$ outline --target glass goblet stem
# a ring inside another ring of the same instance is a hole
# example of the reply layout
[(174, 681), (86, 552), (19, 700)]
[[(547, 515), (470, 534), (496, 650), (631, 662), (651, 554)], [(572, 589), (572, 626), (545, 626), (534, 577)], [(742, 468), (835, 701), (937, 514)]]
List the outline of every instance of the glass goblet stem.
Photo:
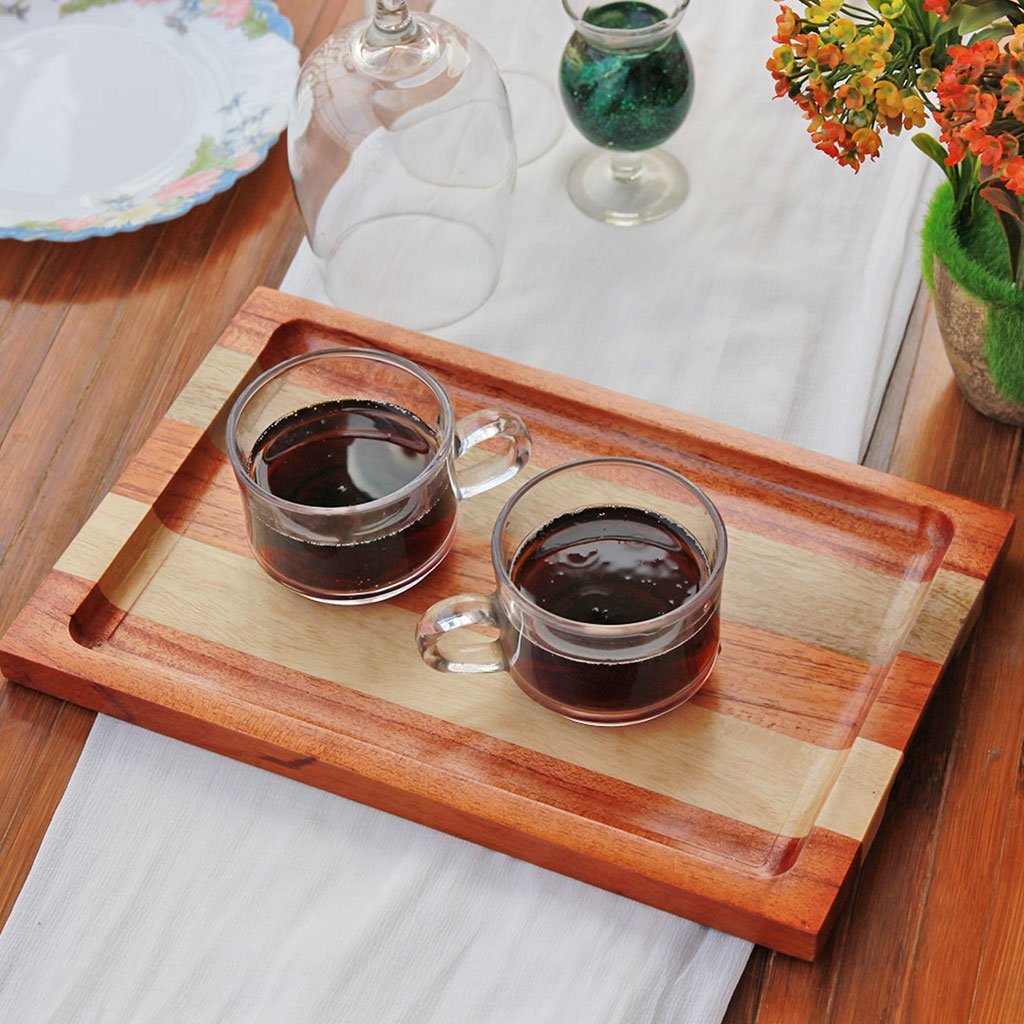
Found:
[(642, 153), (625, 151), (611, 151), (611, 158), (612, 175), (616, 182), (627, 185), (637, 181), (641, 178), (644, 169)]
[(415, 26), (407, 0), (375, 0), (375, 6), (371, 34), (378, 37), (370, 40), (377, 45), (385, 45), (405, 41), (409, 34), (415, 32)]

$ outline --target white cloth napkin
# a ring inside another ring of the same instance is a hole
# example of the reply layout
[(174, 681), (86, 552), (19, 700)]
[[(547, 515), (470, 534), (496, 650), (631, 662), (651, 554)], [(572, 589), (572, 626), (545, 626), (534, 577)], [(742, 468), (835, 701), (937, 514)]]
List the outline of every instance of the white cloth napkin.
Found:
[(718, 1022), (747, 958), (750, 945), (463, 841), (102, 716), (97, 721), (18, 903), (0, 939), (0, 1019), (7, 1024), (476, 1024), (650, 1024), (657, 1022)]
[[(0, 941), (0, 1020), (26, 1024), (269, 1022), (276, 1024), (711, 1024), (720, 1021), (751, 948), (748, 943), (318, 791), (101, 717), (92, 734)], [(457, 341), (839, 455), (858, 458), (866, 442), (917, 289), (914, 239), (926, 164), (910, 146), (894, 146), (857, 180), (811, 151), (797, 112), (773, 94), (764, 70), (775, 5), (759, 0), (731, 4), (723, 22), (720, 4), (697, 0), (682, 27), (696, 61), (697, 91), (692, 115), (669, 147), (686, 162), (694, 188), (685, 208), (664, 222), (628, 232), (592, 223), (573, 207), (563, 188), (567, 168), (586, 147), (569, 127), (553, 151), (522, 170), (502, 283), (488, 305), (442, 334)], [(434, 11), (457, 21), (487, 45), (504, 68), (537, 72), (551, 81), (569, 28), (557, 0), (520, 0), (510, 5), (439, 0)], [(307, 249), (302, 249), (284, 287), (315, 298), (321, 294)]]
[[(917, 239), (932, 168), (906, 137), (888, 141), (881, 159), (856, 175), (813, 150), (801, 114), (789, 100), (777, 99), (764, 63), (770, 54), (777, 6), (768, 0), (734, 0), (724, 12), (717, 0), (694, 0), (680, 25), (695, 65), (695, 98), (683, 127), (665, 146), (686, 165), (692, 190), (682, 209), (662, 221), (631, 230), (592, 221), (576, 209), (566, 192), (566, 176), (577, 158), (593, 149), (568, 123), (558, 144), (542, 158), (520, 169), (501, 282), (492, 298), (474, 314), (438, 332), (447, 339), (854, 461), (864, 453), (920, 281)], [(521, 0), (505, 5), (474, 0), (437, 0), (432, 12), (458, 24), (487, 47), (501, 68), (536, 73), (557, 90), (557, 64), (571, 27), (558, 0)], [(309, 249), (303, 245), (285, 281), (284, 289), (327, 301)], [(381, 288), (394, 288), (394, 281), (380, 276)]]

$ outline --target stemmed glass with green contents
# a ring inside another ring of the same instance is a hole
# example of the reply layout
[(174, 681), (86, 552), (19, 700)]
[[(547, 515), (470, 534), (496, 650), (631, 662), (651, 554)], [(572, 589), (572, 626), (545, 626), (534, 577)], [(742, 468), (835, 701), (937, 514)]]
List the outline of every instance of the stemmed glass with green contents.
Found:
[(593, 218), (625, 227), (658, 219), (676, 210), (688, 194), (689, 182), (684, 168), (675, 157), (657, 148), (680, 127), (690, 107), (693, 90), (693, 71), (690, 56), (676, 29), (690, 0), (561, 0), (576, 29), (564, 50), (560, 73), (561, 93), (569, 116), (581, 133), (602, 150), (583, 157), (570, 171), (569, 193), (578, 207)]

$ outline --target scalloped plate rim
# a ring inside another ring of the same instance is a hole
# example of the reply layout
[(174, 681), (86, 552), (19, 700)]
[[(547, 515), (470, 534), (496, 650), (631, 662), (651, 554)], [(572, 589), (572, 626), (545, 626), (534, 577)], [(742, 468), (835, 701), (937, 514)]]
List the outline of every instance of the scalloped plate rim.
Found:
[[(170, 212), (155, 215), (139, 221), (116, 225), (99, 225), (74, 231), (55, 229), (36, 229), (0, 224), (0, 240), (67, 242), (75, 242), (97, 237), (108, 237), (115, 234), (131, 233), (149, 226), (168, 222), (180, 218), (196, 207), (229, 190), (243, 177), (258, 169), (266, 160), (270, 150), (279, 140), (284, 131), (284, 125), (258, 150), (251, 151), (256, 158), (253, 164), (243, 169), (226, 168), (213, 187), (186, 199), (182, 206)], [(289, 19), (280, 11), (275, 0), (256, 0), (260, 8), (267, 12), (270, 31), (294, 46), (294, 27)]]

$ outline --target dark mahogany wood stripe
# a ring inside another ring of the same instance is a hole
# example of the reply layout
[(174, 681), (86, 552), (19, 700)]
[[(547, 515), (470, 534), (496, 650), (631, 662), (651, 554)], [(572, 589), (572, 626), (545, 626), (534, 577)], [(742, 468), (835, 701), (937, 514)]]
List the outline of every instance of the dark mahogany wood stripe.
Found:
[[(805, 491), (824, 500), (824, 508), (849, 509), (851, 495), (861, 488), (875, 500), (925, 506), (951, 518), (958, 526), (945, 561), (946, 568), (983, 579), (1004, 543), (1013, 518), (1007, 514), (872, 470), (704, 420), (568, 378), (354, 316), (262, 288), (255, 293), (239, 317), (240, 331), (225, 335), (221, 343), (272, 362), (300, 350), (300, 345), (369, 344), (399, 352), (436, 371), (451, 368), (451, 376), (471, 392), (483, 392), (541, 410), (552, 410), (556, 418), (579, 426), (569, 433), (582, 437), (594, 409), (610, 410), (608, 424), (626, 437), (644, 437), (677, 452), (683, 447), (691, 459), (712, 466), (729, 465), (732, 475), (766, 487), (765, 504), (775, 503), (778, 490), (782, 507)], [(604, 430), (598, 428), (588, 440), (590, 450), (601, 450)], [(680, 445), (680, 434), (686, 435), (686, 444)]]
[[(810, 501), (807, 496), (777, 486), (770, 492), (757, 491), (756, 501), (750, 495), (763, 481), (747, 478), (737, 481), (726, 467), (693, 461), (676, 445), (651, 450), (657, 440), (646, 436), (623, 435), (614, 446), (608, 444), (609, 431), (600, 429), (601, 444), (579, 437), (582, 430), (590, 432), (602, 425), (580, 423), (521, 406), (517, 409), (532, 426), (535, 439), (535, 466), (557, 465), (599, 452), (654, 459), (689, 476), (711, 494), (731, 529), (745, 530), (877, 572), (911, 580), (929, 579), (939, 564), (952, 533), (948, 520), (928, 509), (893, 500), (887, 513), (865, 495), (860, 508), (848, 494), (844, 504)], [(153, 468), (168, 466), (170, 458), (185, 458), (194, 442), (194, 427), (180, 423), (178, 434), (170, 420), (158, 447), (140, 454), (140, 465), (132, 464), (115, 487), (117, 493), (142, 497), (146, 485), (137, 477), (146, 475), (147, 463)], [(461, 413), (480, 407), (480, 398), (445, 380)], [(788, 501), (774, 505), (765, 496), (780, 494)], [(165, 449), (177, 440), (183, 444), (179, 453)], [(212, 449), (223, 447), (218, 437)], [(430, 367), (445, 378), (438, 367)]]
[[(104, 602), (93, 587), (87, 613), (94, 618), (105, 614), (119, 621), (115, 632), (97, 652), (110, 647), (109, 660), (128, 664), (137, 659), (172, 670), (196, 688), (195, 694), (220, 695), (327, 727), (366, 743), (385, 746), (397, 756), (419, 760), (450, 773), (620, 829), (680, 848), (698, 857), (726, 858), (754, 874), (777, 874), (790, 868), (806, 837), (780, 836), (584, 768), (421, 713), (209, 641), (198, 645), (189, 634), (131, 615)], [(65, 596), (83, 582), (63, 573), (55, 574), (54, 590)]]

